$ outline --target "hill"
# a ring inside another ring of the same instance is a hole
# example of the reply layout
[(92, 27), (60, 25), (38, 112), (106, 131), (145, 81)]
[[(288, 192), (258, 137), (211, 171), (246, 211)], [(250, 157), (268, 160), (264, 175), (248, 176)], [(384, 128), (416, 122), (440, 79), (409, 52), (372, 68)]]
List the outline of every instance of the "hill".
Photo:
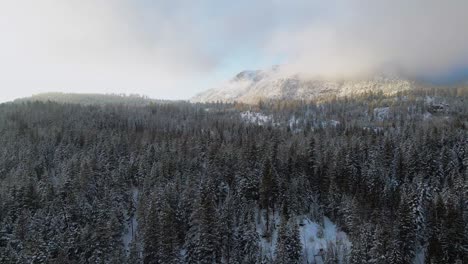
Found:
[(49, 101), (54, 102), (68, 104), (96, 105), (111, 104), (120, 104), (136, 106), (143, 106), (148, 105), (152, 103), (161, 103), (166, 101), (152, 99), (148, 97), (139, 95), (111, 94), (96, 94), (88, 93), (90, 94), (69, 93), (51, 92), (49, 93), (43, 93), (31, 96), (32, 97), (23, 98), (15, 100), (16, 103), (21, 102), (25, 102), (38, 101), (45, 102)]

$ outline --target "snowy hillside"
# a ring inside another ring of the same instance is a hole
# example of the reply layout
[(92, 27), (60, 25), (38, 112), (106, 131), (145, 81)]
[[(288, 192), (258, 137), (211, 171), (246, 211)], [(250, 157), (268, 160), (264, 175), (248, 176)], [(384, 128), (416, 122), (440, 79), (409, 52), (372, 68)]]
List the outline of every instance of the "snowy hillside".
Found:
[(281, 71), (280, 67), (277, 66), (267, 70), (245, 71), (241, 72), (232, 79), (220, 87), (208, 90), (192, 98), (191, 102), (213, 102), (217, 101), (230, 102), (236, 101), (247, 103), (256, 103), (260, 100), (284, 100), (288, 99), (297, 100), (308, 100), (335, 95), (340, 97), (372, 91), (382, 91), (386, 94), (393, 94), (396, 92), (412, 89), (413, 85), (411, 81), (394, 77), (378, 76), (366, 79), (346, 80), (334, 80), (312, 79), (305, 78), (295, 74), (288, 74)]
[[(347, 263), (347, 257), (351, 251), (352, 245), (346, 233), (342, 231), (328, 218), (324, 216), (322, 223), (315, 222), (304, 216), (300, 216), (296, 220), (299, 233), (300, 243), (302, 250), (301, 254), (303, 258), (301, 263), (309, 263), (316, 264), (323, 263), (325, 258), (333, 259), (340, 263)], [(271, 237), (261, 236), (265, 234), (267, 229), (264, 216), (262, 217), (257, 225), (256, 230), (261, 237), (261, 250), (264, 260), (272, 261), (277, 253), (278, 243), (280, 228), (282, 220), (279, 214), (274, 215), (276, 216), (271, 216), (276, 227), (272, 232)]]

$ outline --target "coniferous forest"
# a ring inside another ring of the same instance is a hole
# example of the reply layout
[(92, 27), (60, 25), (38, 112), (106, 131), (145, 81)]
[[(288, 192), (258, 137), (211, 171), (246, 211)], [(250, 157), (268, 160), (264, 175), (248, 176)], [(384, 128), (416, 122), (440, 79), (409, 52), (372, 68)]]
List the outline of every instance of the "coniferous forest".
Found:
[(0, 263), (204, 263), (344, 263), (404, 264), (409, 263), (468, 263), (468, 97), (465, 89), (447, 88), (411, 91), (390, 96), (379, 93), (370, 93), (350, 98), (332, 98), (318, 102), (261, 102), (257, 105), (212, 103), (198, 104), (175, 102), (81, 104), (31, 100), (0, 105)]

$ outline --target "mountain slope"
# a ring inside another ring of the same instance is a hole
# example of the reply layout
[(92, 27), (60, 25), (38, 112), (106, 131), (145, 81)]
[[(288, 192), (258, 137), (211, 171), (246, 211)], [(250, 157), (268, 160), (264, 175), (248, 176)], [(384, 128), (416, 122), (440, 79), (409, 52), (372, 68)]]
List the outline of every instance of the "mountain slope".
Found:
[(286, 74), (282, 73), (279, 67), (274, 67), (268, 70), (244, 71), (240, 73), (221, 87), (208, 90), (197, 95), (190, 100), (193, 102), (212, 102), (216, 101), (231, 102), (235, 101), (247, 103), (256, 103), (260, 100), (310, 100), (337, 95), (339, 97), (362, 93), (372, 91), (382, 91), (387, 94), (392, 94), (396, 92), (412, 89), (414, 85), (412, 81), (407, 80), (394, 77), (382, 76), (376, 76), (368, 79), (342, 80), (307, 79), (295, 74)]

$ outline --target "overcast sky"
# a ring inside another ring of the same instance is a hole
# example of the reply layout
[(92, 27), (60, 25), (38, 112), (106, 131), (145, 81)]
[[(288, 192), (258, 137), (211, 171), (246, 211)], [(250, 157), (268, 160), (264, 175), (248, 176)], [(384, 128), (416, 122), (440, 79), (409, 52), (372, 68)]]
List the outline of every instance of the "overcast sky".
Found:
[(207, 0), (0, 0), (0, 102), (47, 91), (143, 94), (154, 98), (175, 99), (187, 99), (199, 92), (212, 87), (245, 69), (265, 68), (275, 64), (285, 64), (284, 69), (309, 76), (344, 77), (371, 73), (391, 69), (408, 75), (434, 79), (443, 79), (464, 74), (468, 68), (468, 0), (326, 0), (241, 0), (231, 1)]

